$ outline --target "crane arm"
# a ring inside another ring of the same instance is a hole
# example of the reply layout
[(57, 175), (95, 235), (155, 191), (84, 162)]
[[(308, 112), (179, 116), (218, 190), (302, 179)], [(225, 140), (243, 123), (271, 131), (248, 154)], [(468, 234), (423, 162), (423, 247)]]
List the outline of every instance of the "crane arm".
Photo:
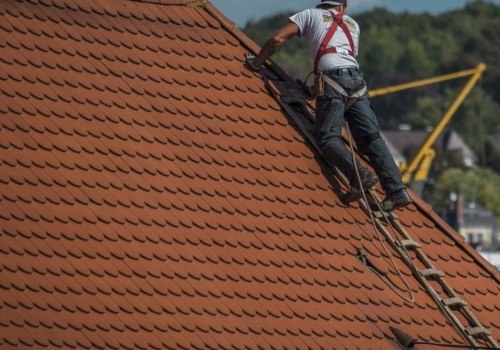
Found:
[[(384, 88), (373, 90), (369, 93), (370, 97), (374, 97), (397, 92), (446, 81), (471, 76), (471, 77), (453, 103), (434, 129), (427, 137), (410, 163), (402, 169), (402, 173), (405, 183), (409, 183), (413, 177), (413, 175), (426, 156), (431, 153), (432, 146), (470, 92), (481, 77), (486, 69), (485, 63), (480, 63), (476, 68), (431, 78)], [(426, 168), (430, 165), (426, 163)]]

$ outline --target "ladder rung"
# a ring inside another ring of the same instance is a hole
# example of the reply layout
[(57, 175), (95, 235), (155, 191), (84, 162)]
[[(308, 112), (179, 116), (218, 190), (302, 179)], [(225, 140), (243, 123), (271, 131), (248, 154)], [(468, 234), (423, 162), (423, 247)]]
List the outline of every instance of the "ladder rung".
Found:
[(451, 298), (442, 300), (443, 304), (448, 307), (458, 307), (467, 306), (468, 304), (467, 302), (462, 299), (455, 297), (456, 298)]
[(489, 335), (491, 334), (489, 330), (481, 326), (477, 326), (479, 327), (467, 328), (466, 331), (467, 333), (472, 336), (483, 335)]
[(398, 242), (400, 245), (408, 249), (413, 250), (420, 248), (421, 248), (421, 244), (412, 240), (400, 240), (402, 241)]
[(376, 205), (374, 205), (376, 209), (377, 210), (373, 210), (373, 214), (375, 218), (380, 219), (386, 219), (392, 220), (396, 218), (392, 212), (384, 212), (380, 211)]
[(444, 277), (445, 275), (443, 272), (436, 269), (423, 269), (425, 270), (421, 270), (420, 273), (423, 277), (430, 278)]

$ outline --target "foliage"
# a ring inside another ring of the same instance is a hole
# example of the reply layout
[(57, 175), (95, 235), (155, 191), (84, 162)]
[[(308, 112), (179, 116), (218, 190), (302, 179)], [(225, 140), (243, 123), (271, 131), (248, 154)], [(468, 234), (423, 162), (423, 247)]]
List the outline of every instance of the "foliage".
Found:
[(436, 192), (435, 205), (438, 209), (445, 207), (452, 192), (461, 193), (464, 197), (465, 202), (475, 202), (480, 204), (495, 214), (496, 217), (500, 217), (500, 196), (497, 195), (500, 193), (500, 176), (492, 171), (487, 169), (471, 169), (467, 170), (456, 168), (451, 168), (442, 173), (436, 185)]
[[(463, 10), (452, 11), (436, 16), (425, 14), (395, 14), (383, 9), (378, 9), (355, 16), (361, 28), (361, 36), (359, 61), (369, 86), (373, 88), (387, 86), (475, 67), (481, 61), (489, 67), (482, 80), (455, 115), (449, 127), (457, 130), (481, 159), (481, 163), (499, 171), (500, 144), (494, 140), (500, 139), (500, 64), (500, 5), (482, 1), (468, 3)], [(435, 125), (464, 85), (465, 79), (375, 98), (373, 102), (382, 128), (394, 128), (401, 124), (412, 124), (414, 128), (425, 129)], [(312, 61), (304, 40), (294, 39), (282, 47), (273, 58), (293, 76), (304, 79), (312, 69)], [(289, 13), (276, 15), (247, 25), (244, 31), (261, 45), (288, 20)]]

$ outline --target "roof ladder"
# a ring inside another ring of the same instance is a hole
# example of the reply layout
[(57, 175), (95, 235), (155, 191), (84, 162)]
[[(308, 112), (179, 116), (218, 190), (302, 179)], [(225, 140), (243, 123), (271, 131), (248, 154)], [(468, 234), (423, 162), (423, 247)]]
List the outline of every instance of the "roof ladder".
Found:
[[(445, 279), (445, 274), (433, 266), (432, 262), (423, 251), (420, 243), (416, 242), (407, 232), (394, 213), (388, 213), (374, 212), (376, 226), (383, 234), (393, 249), (399, 253), (416, 278), (425, 288), (435, 301), (437, 305), (466, 343), (473, 346), (480, 346), (479, 339), (496, 348), (500, 347), (488, 330), (482, 326), (469, 307), (466, 301), (461, 299)], [(294, 88), (291, 81), (273, 81), (269, 80), (266, 84), (270, 92), (283, 109), (291, 118), (317, 152), (322, 154), (313, 136), (309, 131), (314, 120), (310, 113), (306, 113), (295, 105), (288, 104), (281, 91), (289, 91)], [(425, 267), (421, 270), (417, 269), (407, 251), (412, 251), (415, 258)], [(347, 182), (343, 176), (333, 165), (329, 164), (339, 180), (347, 186)], [(369, 190), (369, 200), (380, 203), (380, 200), (374, 190)], [(389, 224), (403, 239), (394, 238), (387, 230)], [(362, 202), (361, 207), (367, 214), (370, 209), (369, 204)], [(435, 289), (431, 283), (438, 283), (441, 288)], [(465, 319), (468, 324), (464, 325), (460, 319)]]
[[(405, 261), (412, 271), (414, 275), (423, 285), (436, 302), (442, 311), (454, 327), (469, 345), (476, 346), (482, 346), (478, 342), (479, 339), (496, 348), (499, 347), (496, 341), (491, 335), (490, 331), (484, 327), (472, 312), (466, 301), (459, 297), (452, 287), (445, 281), (445, 273), (435, 268), (430, 259), (421, 248), (421, 244), (413, 240), (393, 212), (383, 220), (376, 218), (377, 225), (394, 249), (399, 250), (404, 260), (410, 257), (401, 251), (401, 247), (413, 252), (415, 257), (424, 267), (424, 269), (418, 270), (411, 261)], [(403, 239), (394, 239), (387, 230), (384, 220), (388, 222)], [(368, 193), (372, 200), (380, 201), (375, 191), (373, 189)], [(433, 287), (431, 282), (436, 283), (441, 287), (437, 289)], [(363, 209), (368, 210), (367, 206), (364, 204)], [(467, 324), (462, 323), (463, 318)]]

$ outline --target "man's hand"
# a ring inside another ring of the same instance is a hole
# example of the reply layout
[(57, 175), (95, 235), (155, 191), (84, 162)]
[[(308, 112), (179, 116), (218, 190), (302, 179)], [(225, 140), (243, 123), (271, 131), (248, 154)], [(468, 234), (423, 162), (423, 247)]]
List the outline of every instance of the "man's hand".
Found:
[(300, 34), (300, 30), (298, 26), (294, 23), (290, 22), (283, 27), (270, 39), (265, 43), (256, 57), (251, 60), (247, 55), (246, 63), (249, 68), (254, 71), (259, 71), (262, 66), (266, 61), (276, 50), (281, 45), (285, 42), (292, 37)]

